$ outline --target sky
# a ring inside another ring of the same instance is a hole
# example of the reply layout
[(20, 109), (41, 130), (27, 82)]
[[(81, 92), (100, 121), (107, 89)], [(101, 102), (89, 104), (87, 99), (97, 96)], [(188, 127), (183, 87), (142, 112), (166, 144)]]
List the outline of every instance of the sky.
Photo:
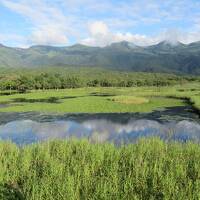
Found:
[(105, 46), (115, 42), (126, 41), (134, 43), (137, 45), (145, 46), (155, 44), (161, 41), (166, 40), (174, 44), (178, 41), (185, 43), (200, 41), (200, 0), (0, 0), (0, 43), (12, 47), (21, 47), (25, 48), (34, 45), (68, 46), (78, 43), (91, 46)]

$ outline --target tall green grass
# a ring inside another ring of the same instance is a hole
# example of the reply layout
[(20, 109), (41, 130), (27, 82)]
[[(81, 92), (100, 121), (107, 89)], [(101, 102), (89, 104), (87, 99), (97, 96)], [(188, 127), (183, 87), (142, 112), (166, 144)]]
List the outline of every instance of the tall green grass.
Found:
[(165, 143), (157, 138), (152, 139), (143, 139), (136, 143), (127, 146), (117, 147), (111, 144), (91, 144), (87, 141), (53, 141), (45, 143), (31, 145), (20, 148), (11, 143), (0, 143), (0, 199), (54, 200), (69, 199), (128, 199), (188, 199), (200, 199), (200, 147), (198, 144), (190, 143), (183, 144), (179, 143)]

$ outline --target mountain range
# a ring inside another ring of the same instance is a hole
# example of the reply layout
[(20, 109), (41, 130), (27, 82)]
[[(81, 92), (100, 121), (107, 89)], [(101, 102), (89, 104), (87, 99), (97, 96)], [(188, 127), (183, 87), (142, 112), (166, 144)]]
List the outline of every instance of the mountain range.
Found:
[(0, 67), (15, 68), (25, 67), (27, 68), (51, 66), (55, 66), (94, 67), (99, 67), (117, 70), (131, 71), (156, 72), (161, 72), (185, 74), (200, 74), (200, 42), (197, 42), (189, 44), (185, 44), (178, 42), (176, 44), (172, 44), (166, 41), (163, 41), (155, 45), (148, 46), (144, 47), (135, 45), (125, 41), (114, 43), (105, 47), (92, 47), (79, 44), (71, 46), (65, 47), (43, 46), (39, 45), (28, 48), (11, 48), (0, 44)]

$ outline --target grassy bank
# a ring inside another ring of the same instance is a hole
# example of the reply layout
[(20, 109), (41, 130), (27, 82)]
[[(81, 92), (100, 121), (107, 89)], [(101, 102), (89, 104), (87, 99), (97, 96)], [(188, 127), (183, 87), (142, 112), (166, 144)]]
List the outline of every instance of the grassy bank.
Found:
[(22, 112), (35, 111), (53, 113), (64, 113), (68, 112), (73, 113), (100, 113), (123, 112), (150, 112), (154, 110), (164, 108), (164, 107), (181, 106), (185, 105), (184, 98), (189, 99), (196, 109), (200, 109), (200, 88), (199, 84), (185, 84), (185, 85), (165, 87), (143, 87), (121, 88), (114, 87), (108, 88), (80, 88), (76, 89), (33, 91), (24, 94), (20, 94), (4, 95), (6, 93), (4, 91), (0, 97), (0, 112)]
[(54, 141), (47, 143), (31, 145), (20, 149), (13, 144), (9, 143), (0, 143), (0, 195), (1, 199), (21, 199), (36, 200), (77, 199), (171, 199), (200, 199), (200, 145), (189, 143), (185, 144), (175, 143), (165, 143), (158, 139), (146, 139), (138, 142), (138, 143), (118, 148), (110, 144), (90, 144), (86, 141)]

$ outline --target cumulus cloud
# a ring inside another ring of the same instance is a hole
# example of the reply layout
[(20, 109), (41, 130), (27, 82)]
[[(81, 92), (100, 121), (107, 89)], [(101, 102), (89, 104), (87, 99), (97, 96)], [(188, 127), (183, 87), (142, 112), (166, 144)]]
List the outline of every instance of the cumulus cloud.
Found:
[(96, 21), (94, 22), (89, 24), (88, 29), (89, 35), (90, 36), (80, 41), (82, 42), (80, 43), (90, 46), (106, 46), (116, 42), (127, 41), (135, 44), (139, 46), (146, 46), (156, 44), (162, 41), (166, 41), (176, 46), (177, 42), (181, 42), (186, 44), (200, 40), (200, 31), (197, 30), (193, 32), (185, 32), (181, 31), (178, 29), (170, 29), (164, 30), (156, 35), (152, 36), (145, 35), (141, 34), (135, 34), (128, 32), (123, 33), (121, 32), (115, 32), (111, 31), (106, 23), (102, 21)]
[(91, 34), (94, 35), (107, 35), (109, 31), (107, 25), (101, 21), (97, 21), (95, 22), (91, 24), (90, 23), (89, 29)]
[(81, 43), (86, 45), (93, 46), (105, 46), (115, 42), (125, 41), (132, 42), (138, 45), (142, 45), (143, 46), (152, 44), (158, 42), (157, 38), (152, 38), (145, 36), (147, 35), (134, 34), (127, 32), (128, 33), (124, 33), (116, 32), (118, 33), (113, 33), (104, 22), (100, 21), (96, 21), (94, 22), (89, 24), (88, 28), (89, 32), (89, 37), (85, 39), (81, 40)]
[[(100, 2), (96, 0), (57, 0), (53, 1), (47, 0), (36, 0), (32, 1), (28, 0), (0, 0), (0, 4), (21, 16), (26, 23), (24, 29), (29, 29), (25, 36), (27, 38), (17, 38), (14, 28), (11, 34), (16, 36), (9, 39), (17, 41), (21, 45), (43, 44), (54, 45), (65, 45), (74, 42), (79, 42), (87, 45), (98, 46), (103, 46), (111, 44), (113, 42), (117, 42), (125, 40), (143, 46), (154, 44), (164, 39), (173, 43), (174, 43), (178, 40), (185, 43), (188, 43), (200, 40), (200, 20), (199, 10), (200, 2), (193, 0), (183, 0), (185, 1), (179, 0), (174, 1), (170, 0), (163, 1), (159, 0), (141, 0), (113, 1), (101, 0)], [(1, 38), (6, 38), (5, 33)], [(173, 28), (178, 28), (178, 31)], [(27, 23), (29, 27), (26, 27)], [(5, 41), (6, 39), (0, 40)]]

